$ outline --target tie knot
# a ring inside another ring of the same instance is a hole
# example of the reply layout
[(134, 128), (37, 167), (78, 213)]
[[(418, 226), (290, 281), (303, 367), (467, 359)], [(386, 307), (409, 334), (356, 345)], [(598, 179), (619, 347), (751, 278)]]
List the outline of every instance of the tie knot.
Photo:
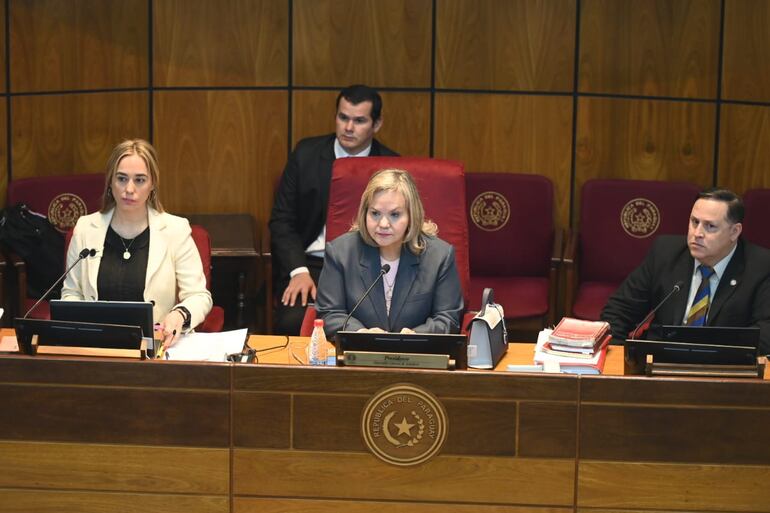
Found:
[(713, 268), (708, 266), (702, 265), (699, 266), (699, 271), (701, 272), (702, 278), (702, 279), (706, 280), (710, 278), (714, 273), (715, 272)]

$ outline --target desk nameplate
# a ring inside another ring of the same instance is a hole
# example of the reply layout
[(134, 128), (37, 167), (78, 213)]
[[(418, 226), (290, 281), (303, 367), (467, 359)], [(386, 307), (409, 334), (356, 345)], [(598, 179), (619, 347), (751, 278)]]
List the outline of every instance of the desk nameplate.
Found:
[(347, 366), (376, 367), (411, 368), (420, 369), (452, 369), (456, 366), (454, 360), (450, 359), (448, 355), (434, 354), (406, 353), (351, 351), (347, 350), (340, 359), (343, 364)]

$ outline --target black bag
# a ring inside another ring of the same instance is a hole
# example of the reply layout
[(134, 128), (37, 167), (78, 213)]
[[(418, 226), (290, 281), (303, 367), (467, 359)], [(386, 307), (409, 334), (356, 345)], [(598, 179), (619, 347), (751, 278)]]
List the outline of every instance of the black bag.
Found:
[[(21, 203), (4, 208), (0, 220), (0, 243), (21, 257), (25, 262), (27, 270), (27, 296), (33, 298), (39, 298), (60, 276), (64, 268), (64, 237), (48, 220), (46, 216), (31, 211), (25, 204)], [(49, 298), (59, 298), (61, 289), (61, 284), (51, 294)]]
[(508, 347), (507, 332), (503, 309), (501, 305), (495, 303), (493, 289), (485, 287), (482, 297), (481, 309), (467, 326), (468, 336), (468, 367), (482, 369), (493, 369), (499, 362), (507, 351)]

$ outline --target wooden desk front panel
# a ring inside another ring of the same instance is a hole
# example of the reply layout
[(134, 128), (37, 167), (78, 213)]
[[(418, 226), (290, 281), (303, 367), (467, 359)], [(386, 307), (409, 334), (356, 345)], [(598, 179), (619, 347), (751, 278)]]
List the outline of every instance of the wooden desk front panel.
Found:
[[(287, 511), (283, 498), (294, 498), (297, 511), (365, 511), (374, 511), (388, 507), (404, 511), (427, 512), (449, 507), (449, 503), (468, 503), (455, 511), (571, 511), (574, 495), (576, 431), (578, 380), (573, 377), (514, 376), (489, 373), (448, 373), (442, 372), (270, 367), (235, 367), (233, 420), (234, 438), (233, 487), (235, 511)], [(424, 464), (406, 468), (386, 464), (370, 454), (362, 441), (360, 420), (367, 401), (382, 388), (405, 381), (431, 391), (445, 407), (448, 418), (448, 436), (440, 455)]]
[(770, 475), (770, 390), (766, 382), (743, 380), (720, 380), (618, 378), (581, 379), (579, 458), (577, 501), (580, 507), (598, 507), (642, 510), (649, 508), (694, 511), (770, 511), (770, 501), (764, 492)]
[(229, 511), (229, 370), (228, 366), (178, 365), (161, 362), (82, 360), (46, 358), (11, 357), (0, 360), (0, 512), (66, 511), (109, 512), (119, 511), (224, 512)]

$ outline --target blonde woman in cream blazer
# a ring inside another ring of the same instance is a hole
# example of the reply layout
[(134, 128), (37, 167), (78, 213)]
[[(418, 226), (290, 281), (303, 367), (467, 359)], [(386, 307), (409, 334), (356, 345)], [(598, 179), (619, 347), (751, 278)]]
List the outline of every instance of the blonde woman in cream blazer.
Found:
[(67, 254), (67, 266), (72, 265), (84, 249), (93, 249), (96, 253), (73, 268), (64, 281), (62, 300), (142, 300), (153, 303), (153, 318), (163, 332), (164, 344), (172, 345), (182, 333), (200, 324), (211, 309), (212, 299), (206, 285), (202, 263), (187, 220), (164, 212), (158, 195), (159, 171), (154, 148), (146, 141), (136, 139), (125, 141), (116, 146), (107, 164), (106, 184), (101, 211), (80, 218), (76, 224)]

